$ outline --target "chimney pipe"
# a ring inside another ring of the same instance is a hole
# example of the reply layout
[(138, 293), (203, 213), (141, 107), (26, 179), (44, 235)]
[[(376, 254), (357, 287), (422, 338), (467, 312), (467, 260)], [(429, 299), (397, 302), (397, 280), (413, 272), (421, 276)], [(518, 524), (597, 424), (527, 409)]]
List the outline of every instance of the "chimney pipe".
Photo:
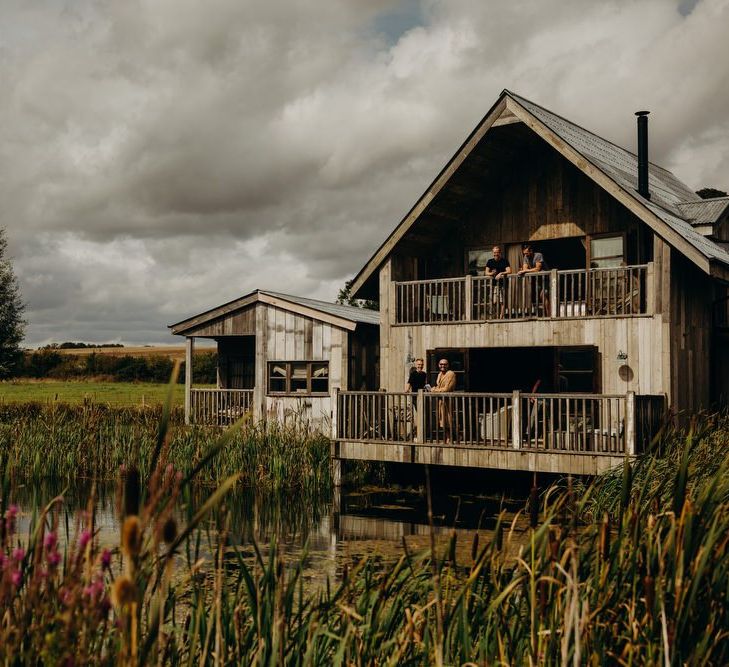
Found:
[(648, 173), (649, 173), (648, 150), (648, 117), (649, 111), (639, 111), (635, 113), (637, 118), (638, 154), (638, 193), (647, 199), (650, 199), (649, 182)]

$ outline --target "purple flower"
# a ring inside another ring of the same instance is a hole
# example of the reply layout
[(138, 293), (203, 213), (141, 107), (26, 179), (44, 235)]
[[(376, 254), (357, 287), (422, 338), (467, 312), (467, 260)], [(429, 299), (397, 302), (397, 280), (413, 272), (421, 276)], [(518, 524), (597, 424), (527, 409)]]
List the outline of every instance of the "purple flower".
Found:
[(13, 561), (14, 559), (17, 563), (18, 562), (22, 561), (25, 556), (25, 551), (22, 547), (18, 547), (13, 550), (12, 555)]
[(85, 549), (91, 539), (91, 533), (87, 528), (81, 532), (79, 539), (79, 549)]
[(111, 564), (112, 555), (110, 549), (103, 549), (101, 556), (101, 565), (103, 570), (109, 569)]
[(11, 574), (11, 584), (16, 587), (20, 586), (20, 585), (22, 581), (22, 573), (18, 570), (14, 570)]
[(47, 557), (48, 563), (51, 567), (55, 567), (61, 562), (61, 557), (58, 551), (54, 550), (49, 552)]
[(57, 536), (55, 532), (48, 532), (44, 538), (44, 547), (49, 550), (54, 548), (57, 543)]
[(14, 520), (18, 513), (19, 513), (19, 509), (17, 505), (13, 504), (10, 504), (6, 512), (6, 518), (9, 520)]

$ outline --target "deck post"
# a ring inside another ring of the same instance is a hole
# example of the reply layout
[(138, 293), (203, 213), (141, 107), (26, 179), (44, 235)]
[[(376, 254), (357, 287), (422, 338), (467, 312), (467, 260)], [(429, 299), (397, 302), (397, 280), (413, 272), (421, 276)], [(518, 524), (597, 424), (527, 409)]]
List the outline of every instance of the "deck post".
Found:
[(550, 316), (553, 318), (558, 317), (558, 306), (559, 300), (558, 289), (559, 287), (558, 272), (555, 268), (550, 271), (550, 289), (549, 293), (550, 303)]
[(518, 390), (514, 390), (512, 396), (512, 445), (514, 449), (521, 449), (521, 414), (520, 391)]
[(465, 278), (464, 297), (464, 321), (470, 321), (473, 319), (473, 282), (472, 277), (469, 273)]
[(337, 387), (334, 391), (331, 399), (331, 438), (333, 441), (337, 441), (339, 431), (338, 427), (339, 413), (338, 409), (339, 407), (340, 387)]
[(647, 314), (653, 315), (655, 313), (656, 291), (656, 287), (654, 283), (654, 262), (648, 262), (646, 270), (644, 285), (640, 286), (646, 290), (645, 299)]
[(185, 366), (185, 400), (184, 404), (185, 420), (185, 424), (190, 424), (191, 410), (191, 394), (193, 369), (194, 337), (188, 336), (186, 339)]
[(627, 456), (635, 456), (636, 452), (636, 437), (635, 418), (636, 414), (635, 392), (631, 391), (626, 393), (626, 444), (625, 442)]
[(415, 409), (416, 417), (416, 431), (413, 437), (413, 441), (425, 442), (425, 405), (424, 390), (420, 389), (417, 393)]

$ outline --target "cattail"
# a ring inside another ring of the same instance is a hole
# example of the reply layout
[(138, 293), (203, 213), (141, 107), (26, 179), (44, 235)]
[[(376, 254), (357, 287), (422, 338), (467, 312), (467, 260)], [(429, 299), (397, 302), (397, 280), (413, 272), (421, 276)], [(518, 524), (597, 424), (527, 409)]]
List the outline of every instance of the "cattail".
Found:
[(137, 515), (139, 512), (141, 491), (140, 490), (140, 475), (138, 469), (131, 465), (126, 471), (125, 477), (124, 494), (124, 516)]
[(471, 557), (474, 562), (477, 557), (478, 553), (479, 541), (479, 536), (478, 532), (475, 532), (472, 543), (471, 553)]
[(138, 516), (128, 516), (124, 522), (122, 530), (122, 538), (121, 542), (123, 551), (127, 556), (134, 556), (138, 555), (141, 549), (142, 538), (142, 534), (140, 522)]
[(161, 531), (162, 539), (165, 543), (169, 545), (173, 543), (177, 537), (177, 525), (176, 521), (173, 517), (169, 517), (164, 523)]
[(544, 618), (547, 605), (547, 590), (548, 582), (544, 579), (540, 579), (538, 584), (539, 604), (540, 617)]
[(559, 548), (560, 542), (554, 532), (550, 531), (549, 536), (549, 541), (550, 559), (553, 561), (557, 561), (559, 556)]
[(449, 559), (450, 563), (454, 566), (456, 565), (456, 550), (457, 536), (455, 530), (452, 533), (451, 538), (449, 544)]
[(136, 601), (137, 593), (136, 587), (132, 580), (126, 575), (122, 575), (114, 581), (112, 589), (112, 602), (117, 607), (123, 607), (133, 603)]
[(655, 595), (655, 585), (654, 578), (647, 574), (644, 578), (643, 582), (645, 590), (646, 607), (650, 618), (654, 617), (653, 616), (653, 611)]
[(610, 546), (610, 519), (608, 513), (605, 512), (600, 528), (599, 545), (600, 554), (603, 561), (605, 561), (609, 558)]
[(502, 549), (503, 541), (503, 526), (500, 522), (496, 534), (496, 549), (500, 551)]

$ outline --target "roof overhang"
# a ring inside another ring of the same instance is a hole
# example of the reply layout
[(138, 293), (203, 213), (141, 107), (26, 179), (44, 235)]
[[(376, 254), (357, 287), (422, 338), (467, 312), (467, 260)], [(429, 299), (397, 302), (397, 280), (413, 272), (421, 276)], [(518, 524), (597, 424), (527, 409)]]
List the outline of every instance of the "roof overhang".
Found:
[(291, 301), (280, 295), (275, 296), (261, 291), (256, 291), (237, 299), (174, 324), (167, 325), (173, 335), (194, 336), (194, 331), (211, 322), (259, 303), (265, 304), (300, 315), (314, 319), (351, 331), (355, 330), (358, 323), (354, 321), (343, 318)]
[(499, 125), (521, 122), (534, 132), (589, 178), (620, 202), (669, 244), (681, 252), (707, 274), (714, 275), (713, 266), (723, 267), (724, 272), (729, 269), (720, 262), (712, 261), (649, 208), (650, 202), (642, 198), (637, 192), (624, 188), (600, 168), (553, 131), (511, 96), (508, 91), (504, 91), (496, 102), (407, 214), (354, 278), (351, 293), (356, 298), (361, 297), (360, 292), (410, 229), (489, 130)]

